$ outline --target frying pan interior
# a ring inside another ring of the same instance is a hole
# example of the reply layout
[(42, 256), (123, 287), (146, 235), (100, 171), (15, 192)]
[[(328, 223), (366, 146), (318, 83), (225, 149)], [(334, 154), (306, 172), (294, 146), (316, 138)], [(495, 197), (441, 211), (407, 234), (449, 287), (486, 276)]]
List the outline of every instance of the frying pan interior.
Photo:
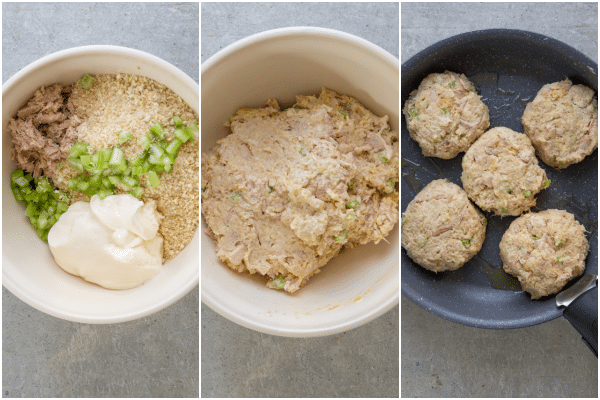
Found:
[[(402, 107), (410, 94), (428, 74), (447, 70), (464, 74), (475, 83), (490, 112), (490, 128), (502, 126), (522, 133), (521, 117), (527, 103), (532, 101), (542, 85), (570, 78), (575, 84), (584, 84), (598, 92), (597, 64), (570, 46), (546, 36), (518, 30), (486, 30), (466, 33), (441, 41), (418, 54), (402, 65), (401, 84)], [(556, 307), (554, 295), (533, 301), (528, 294), (522, 291), (517, 279), (503, 272), (499, 251), (499, 243), (503, 234), (515, 217), (501, 218), (485, 212), (488, 222), (485, 241), (481, 251), (460, 269), (454, 272), (432, 273), (420, 267), (412, 261), (402, 248), (401, 261), (402, 293), (412, 301), (437, 315), (458, 323), (477, 327), (503, 329), (524, 327), (548, 321), (562, 315), (562, 310)], [(552, 183), (537, 196), (537, 206), (531, 211), (539, 211), (552, 208), (563, 209), (574, 214), (577, 220), (585, 226), (590, 247), (586, 262), (586, 273), (598, 274), (597, 224), (598, 196), (598, 150), (580, 162), (560, 171), (539, 161)], [(462, 187), (460, 179), (463, 153), (451, 160), (424, 157), (418, 144), (410, 138), (404, 118), (402, 118), (401, 133), (402, 176), (401, 185), (401, 209), (404, 213), (408, 204), (425, 185), (435, 179), (446, 178)]]

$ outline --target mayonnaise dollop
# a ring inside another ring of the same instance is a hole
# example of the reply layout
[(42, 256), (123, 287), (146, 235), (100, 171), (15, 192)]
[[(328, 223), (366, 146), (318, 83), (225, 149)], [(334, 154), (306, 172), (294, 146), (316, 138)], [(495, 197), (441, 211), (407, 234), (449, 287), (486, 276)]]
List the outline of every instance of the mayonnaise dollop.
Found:
[(80, 201), (72, 204), (51, 229), (48, 236), (48, 244), (57, 264), (67, 272), (109, 289), (128, 289), (141, 285), (158, 274), (162, 265), (162, 251), (163, 237), (158, 233), (159, 221), (162, 217), (156, 209), (156, 204), (152, 199), (145, 203), (128, 194), (108, 196), (103, 201), (95, 194), (89, 203)]

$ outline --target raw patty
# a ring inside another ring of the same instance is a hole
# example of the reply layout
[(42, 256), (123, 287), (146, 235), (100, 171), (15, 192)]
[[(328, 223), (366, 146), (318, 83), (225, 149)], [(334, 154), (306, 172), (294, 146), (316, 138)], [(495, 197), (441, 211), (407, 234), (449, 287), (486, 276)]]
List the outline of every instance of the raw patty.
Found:
[(509, 215), (516, 216), (536, 205), (535, 195), (550, 184), (545, 172), (539, 165), (535, 154), (535, 150), (527, 136), (504, 127), (497, 127), (486, 132), (472, 145), (463, 157), (462, 165), (463, 171), (461, 177), (463, 186), (469, 197), (473, 201), (482, 209), (486, 211), (493, 211), (496, 215), (505, 216)]
[(522, 122), (525, 132), (530, 138), (540, 158), (548, 165), (559, 168), (565, 168), (570, 165), (582, 161), (586, 156), (591, 154), (598, 146), (598, 112), (597, 99), (593, 90), (583, 85), (573, 85), (571, 81), (567, 80), (546, 85), (541, 88), (533, 102), (528, 104), (522, 118)]
[(536, 213), (528, 213), (514, 220), (505, 233), (500, 243), (500, 253), (503, 263), (503, 267), (506, 272), (518, 278), (524, 290), (530, 293), (533, 299), (559, 292), (568, 281), (582, 274), (585, 268), (585, 260), (588, 250), (588, 242), (584, 234), (585, 228), (577, 222), (572, 214), (562, 210), (551, 209)]
[(410, 203), (402, 217), (401, 242), (408, 254), (416, 263), (429, 270), (436, 272), (448, 270), (456, 270), (475, 255), (481, 248), (484, 241), (487, 221), (483, 214), (470, 202), (464, 190), (457, 185), (447, 180), (441, 179), (430, 182)]
[(323, 88), (319, 96), (296, 96), (296, 106), (282, 111), (275, 99), (269, 100), (267, 107), (258, 109), (246, 108), (240, 110), (230, 118), (231, 133), (207, 154), (202, 154), (202, 212), (212, 237), (216, 240), (218, 255), (232, 270), (267, 276), (269, 287), (294, 292), (344, 247), (350, 248), (372, 241), (376, 243), (385, 238), (398, 220), (398, 199), (399, 147), (397, 134), (390, 129), (387, 116), (377, 117), (354, 99)]
[(463, 75), (447, 71), (442, 74), (430, 74), (422, 81), (417, 90), (412, 92), (403, 109), (409, 133), (412, 139), (418, 142), (424, 155), (430, 157), (436, 157), (444, 159), (450, 159), (467, 150), (471, 145), (489, 126), (489, 114), (487, 106), (482, 102), (476, 92), (476, 87)]

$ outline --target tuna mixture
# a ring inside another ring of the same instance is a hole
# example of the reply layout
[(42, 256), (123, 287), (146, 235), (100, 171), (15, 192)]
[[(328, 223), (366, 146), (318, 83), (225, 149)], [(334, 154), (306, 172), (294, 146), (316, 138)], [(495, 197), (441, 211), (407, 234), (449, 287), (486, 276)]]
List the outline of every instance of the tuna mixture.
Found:
[(429, 270), (436, 272), (456, 270), (478, 253), (484, 243), (487, 221), (483, 214), (470, 202), (465, 191), (455, 184), (447, 180), (441, 179), (430, 182), (410, 203), (402, 216), (401, 241), (408, 254), (416, 263)]
[(232, 133), (220, 141), (212, 150), (202, 156), (202, 212), (208, 227), (207, 233), (215, 240), (219, 258), (235, 271), (264, 275), (269, 288), (295, 292), (344, 248), (350, 248), (373, 241), (377, 243), (391, 231), (398, 219), (398, 190), (399, 152), (398, 135), (390, 129), (387, 116), (377, 117), (355, 99), (323, 88), (319, 96), (296, 96), (297, 104), (283, 111), (276, 100), (270, 99), (264, 108), (244, 108), (235, 113), (227, 123)]
[[(191, 240), (199, 222), (199, 143), (189, 135), (188, 127), (194, 126), (197, 134), (198, 115), (177, 95), (167, 87), (149, 78), (134, 75), (120, 74), (115, 75), (87, 75), (73, 85), (62, 86), (57, 84), (39, 88), (28, 102), (7, 125), (14, 145), (12, 155), (18, 167), (26, 175), (22, 178), (47, 178), (53, 187), (67, 194), (60, 198), (69, 205), (78, 201), (90, 201), (94, 186), (106, 185), (111, 187), (110, 194), (131, 193), (144, 202), (155, 200), (158, 210), (164, 217), (158, 231), (164, 238), (164, 259), (174, 258)], [(35, 185), (33, 179), (28, 185), (24, 180), (19, 186), (29, 192), (29, 185)], [(39, 235), (45, 239), (41, 232), (50, 228), (40, 222)], [(176, 141), (176, 134), (189, 139), (180, 143)], [(32, 221), (39, 222), (37, 216), (28, 215)], [(157, 125), (161, 128), (153, 132), (150, 128)], [(149, 170), (160, 170), (156, 177)], [(14, 175), (13, 189), (18, 176)], [(110, 165), (102, 174), (98, 172)]]
[(444, 159), (450, 159), (467, 150), (476, 139), (480, 137), (489, 126), (489, 114), (487, 106), (480, 100), (475, 87), (464, 75), (447, 71), (442, 74), (430, 74), (422, 81), (417, 90), (412, 92), (403, 109), (409, 133), (412, 139), (418, 142), (424, 155), (430, 157), (436, 157)]
[(530, 293), (532, 299), (536, 299), (559, 292), (567, 282), (582, 274), (585, 268), (585, 259), (589, 248), (584, 226), (577, 222), (572, 214), (562, 210), (551, 209), (536, 213), (529, 213), (522, 216), (513, 221), (500, 242), (500, 253), (505, 271), (518, 278), (524, 290)]
[(533, 102), (528, 104), (522, 118), (522, 122), (526, 133), (531, 139), (539, 157), (548, 165), (559, 168), (565, 168), (572, 164), (580, 162), (598, 147), (598, 108), (597, 99), (593, 90), (583, 85), (573, 85), (569, 79), (565, 81), (544, 85), (537, 95)]
[(536, 205), (535, 195), (550, 184), (545, 172), (539, 165), (535, 154), (535, 150), (527, 136), (499, 126), (488, 131), (468, 149), (462, 161), (462, 173), (461, 178), (463, 186), (469, 197), (473, 201), (482, 209), (486, 211), (491, 211), (500, 216), (517, 216)]

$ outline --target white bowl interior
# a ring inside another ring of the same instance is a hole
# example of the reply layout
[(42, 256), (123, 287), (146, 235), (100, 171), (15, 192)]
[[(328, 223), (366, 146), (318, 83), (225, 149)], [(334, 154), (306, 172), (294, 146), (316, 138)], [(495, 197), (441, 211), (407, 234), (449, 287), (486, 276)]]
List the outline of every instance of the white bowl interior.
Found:
[(112, 46), (89, 46), (59, 52), (41, 59), (27, 67), (5, 83), (3, 90), (2, 189), (3, 211), (2, 227), (3, 232), (2, 271), (3, 285), (19, 298), (35, 308), (57, 317), (77, 322), (94, 323), (110, 323), (123, 322), (149, 315), (173, 303), (199, 283), (199, 237), (198, 230), (192, 241), (179, 255), (165, 263), (160, 274), (143, 285), (130, 290), (108, 290), (66, 273), (55, 263), (46, 243), (39, 239), (24, 214), (25, 208), (23, 204), (16, 201), (8, 184), (11, 172), (17, 168), (11, 158), (12, 144), (11, 137), (6, 128), (8, 122), (40, 86), (55, 83), (68, 84), (74, 82), (86, 73), (97, 74), (127, 73), (147, 76), (165, 85), (178, 94), (197, 112), (199, 108), (199, 92), (197, 83), (175, 67), (149, 54), (129, 49)]
[[(262, 107), (268, 98), (276, 98), (284, 108), (293, 105), (297, 94), (318, 94), (322, 86), (354, 97), (377, 115), (389, 115), (392, 129), (399, 130), (399, 71), (398, 60), (373, 44), (345, 33), (315, 28), (289, 28), (259, 34), (232, 45), (211, 58), (202, 67), (202, 82), (201, 139), (202, 151), (207, 151), (229, 132), (223, 125), (231, 114), (241, 107)], [(376, 245), (372, 243), (345, 251), (330, 262), (300, 290), (293, 294), (267, 289), (262, 279), (233, 272), (216, 257), (215, 244), (203, 231), (201, 241), (201, 287), (202, 301), (227, 318), (246, 327), (271, 334), (287, 336), (320, 336), (344, 331), (365, 323), (382, 314), (398, 303), (399, 269), (399, 234), (397, 225), (386, 240)], [(207, 226), (202, 219), (203, 230)]]

